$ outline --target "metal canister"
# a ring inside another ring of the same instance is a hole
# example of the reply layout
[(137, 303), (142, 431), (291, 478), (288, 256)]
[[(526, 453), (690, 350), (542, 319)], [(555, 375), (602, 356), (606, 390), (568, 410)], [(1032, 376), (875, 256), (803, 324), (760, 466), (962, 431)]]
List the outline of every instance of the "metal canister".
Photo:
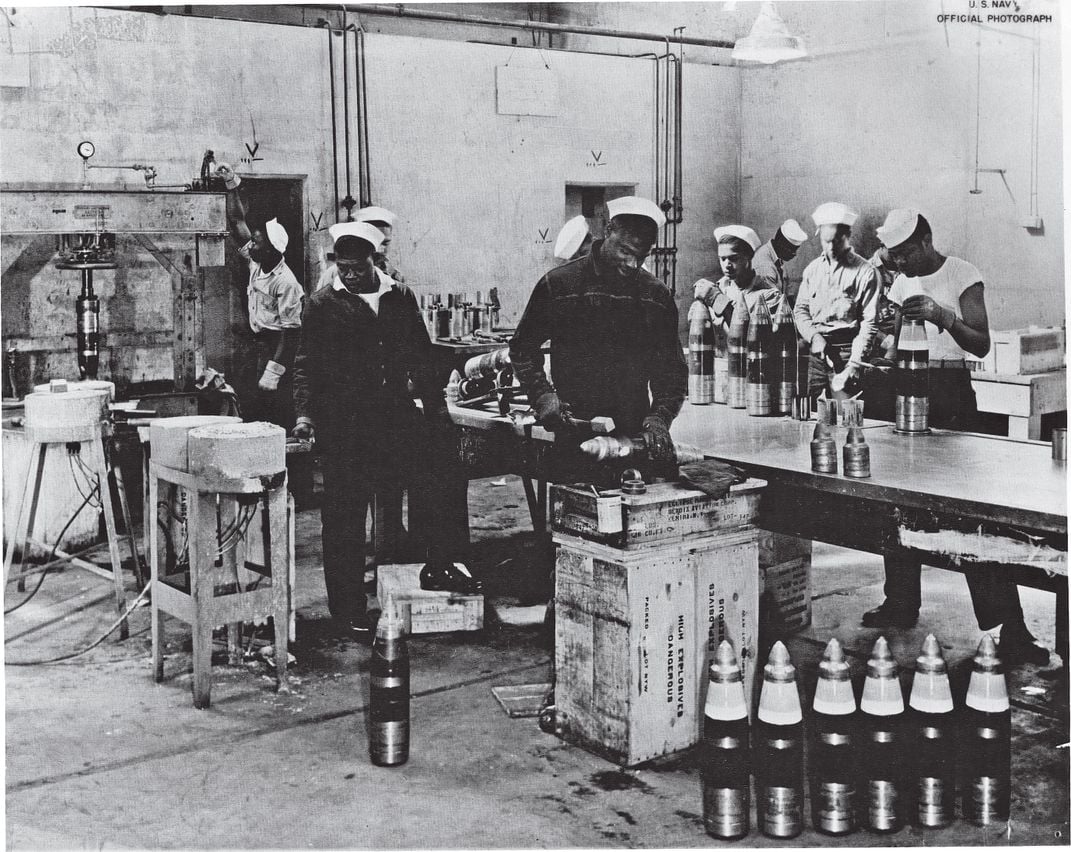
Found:
[(1052, 459), (1058, 461), (1067, 461), (1067, 431), (1066, 427), (1054, 427), (1052, 431)]
[(773, 413), (773, 385), (771, 353), (773, 340), (772, 324), (770, 315), (764, 299), (760, 297), (756, 302), (755, 307), (750, 316), (747, 336), (746, 391), (745, 407), (750, 416), (764, 416)]
[(451, 335), (451, 309), (439, 303), (436, 312), (435, 334), (434, 337), (439, 338), (449, 338)]
[(843, 449), (844, 475), (853, 478), (867, 478), (871, 477), (870, 458), (870, 449), (865, 440), (862, 428), (853, 426), (849, 428), (848, 433)]
[(710, 404), (714, 402), (714, 332), (709, 310), (703, 301), (698, 299), (693, 302), (688, 314), (689, 336), (689, 354), (688, 361), (689, 373), (688, 398), (690, 403), (698, 405)]
[(780, 306), (773, 319), (774, 343), (773, 347), (774, 373), (776, 381), (774, 399), (775, 412), (782, 415), (793, 415), (793, 399), (796, 393), (797, 337), (791, 309), (787, 299), (783, 299)]
[(810, 448), (813, 471), (822, 473), (835, 474), (838, 470), (836, 443), (829, 426), (819, 421), (816, 425), (813, 438), (810, 444)]
[(83, 280), (81, 293), (76, 300), (78, 363), (80, 378), (94, 380), (98, 377), (99, 361), (99, 316), (100, 304), (99, 299), (94, 293), (90, 284)]
[(409, 757), (410, 697), (410, 671), (408, 650), (402, 620), (393, 607), (387, 607), (379, 621), (370, 659), (369, 745), (371, 761), (378, 766), (394, 766), (404, 764)]
[(735, 408), (746, 408), (747, 390), (747, 371), (749, 316), (745, 301), (741, 295), (735, 301), (731, 320), (728, 330), (728, 386), (727, 401), (729, 406)]
[(895, 431), (899, 434), (924, 434), (929, 432), (929, 350), (923, 321), (904, 319), (898, 342), (896, 378), (895, 415)]

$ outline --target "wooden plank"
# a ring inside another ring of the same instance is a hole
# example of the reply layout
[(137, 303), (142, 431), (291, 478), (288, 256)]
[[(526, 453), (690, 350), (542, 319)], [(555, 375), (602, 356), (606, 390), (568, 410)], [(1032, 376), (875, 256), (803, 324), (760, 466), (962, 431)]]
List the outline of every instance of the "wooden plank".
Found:
[(690, 747), (698, 742), (708, 663), (722, 638), (732, 639), (745, 669), (746, 690), (750, 693), (756, 667), (758, 590), (758, 548), (754, 530), (637, 552), (622, 551), (572, 536), (556, 534), (556, 705), (564, 737), (626, 766)]

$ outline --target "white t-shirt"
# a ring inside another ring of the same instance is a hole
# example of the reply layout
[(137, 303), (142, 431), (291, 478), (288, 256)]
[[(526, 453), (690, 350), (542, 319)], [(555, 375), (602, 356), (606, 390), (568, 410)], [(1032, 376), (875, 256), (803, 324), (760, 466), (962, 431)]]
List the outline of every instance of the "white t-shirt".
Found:
[[(940, 268), (930, 275), (918, 277), (908, 277), (902, 274), (897, 275), (890, 288), (887, 299), (901, 307), (906, 299), (915, 295), (928, 295), (940, 305), (953, 311), (959, 319), (964, 319), (960, 307), (960, 297), (969, 287), (982, 282), (981, 272), (972, 264), (956, 257), (948, 256)], [(951, 359), (973, 357), (959, 346), (949, 332), (940, 330), (935, 324), (926, 321), (925, 326), (931, 359)]]

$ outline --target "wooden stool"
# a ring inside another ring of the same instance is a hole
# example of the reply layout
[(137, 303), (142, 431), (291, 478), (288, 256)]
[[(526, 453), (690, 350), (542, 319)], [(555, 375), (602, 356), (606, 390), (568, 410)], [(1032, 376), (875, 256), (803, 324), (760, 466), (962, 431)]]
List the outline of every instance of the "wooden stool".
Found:
[[(126, 612), (125, 594), (114, 512), (111, 497), (110, 483), (114, 481), (119, 490), (121, 503), (126, 504), (122, 480), (109, 469), (104, 422), (98, 422), (74, 425), (66, 424), (42, 428), (27, 427), (26, 436), (33, 446), (25, 480), (23, 497), (19, 510), (14, 532), (9, 542), (4, 564), (5, 589), (17, 546), (20, 550), (24, 562), (29, 543), (47, 547), (46, 543), (38, 542), (32, 538), (35, 519), (40, 501), (45, 462), (51, 448), (62, 454), (81, 450), (69, 449), (69, 445), (95, 444), (102, 450), (100, 454), (92, 453), (88, 473), (96, 477), (101, 508), (104, 514), (111, 571), (106, 570), (86, 560), (60, 550), (57, 542), (53, 553), (59, 557), (29, 571), (20, 571), (19, 578), (23, 582), (28, 573), (38, 573), (65, 562), (114, 581), (117, 612), (121, 618), (120, 639), (126, 639), (129, 634)], [(132, 532), (128, 529), (131, 552), (136, 567), (139, 563)]]
[[(158, 507), (163, 482), (169, 506), (176, 487), (183, 489), (188, 502), (185, 521), (188, 568), (179, 560), (170, 574), (160, 561), (157, 511), (149, 517), (152, 595), (151, 600), (152, 649), (155, 681), (163, 680), (163, 644), (162, 613), (176, 617), (191, 625), (193, 650), (193, 705), (202, 710), (210, 705), (212, 636), (214, 628), (227, 626), (230, 663), (240, 663), (240, 623), (274, 618), (276, 672), (280, 691), (289, 691), (287, 676), (289, 614), (290, 610), (289, 539), (285, 469), (271, 477), (244, 477), (226, 481), (210, 480), (149, 461), (149, 506)], [(243, 519), (259, 516), (261, 520), (262, 557), (254, 559), (247, 558), (246, 530), (242, 530)], [(235, 540), (232, 547), (222, 547), (221, 533)], [(261, 588), (260, 583), (267, 578), (270, 584)]]

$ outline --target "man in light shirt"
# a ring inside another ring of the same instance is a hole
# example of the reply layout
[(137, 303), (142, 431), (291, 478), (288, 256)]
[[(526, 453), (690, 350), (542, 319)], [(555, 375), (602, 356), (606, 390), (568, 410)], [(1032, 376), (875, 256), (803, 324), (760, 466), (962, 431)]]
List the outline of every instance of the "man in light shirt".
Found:
[(798, 288), (791, 285), (785, 273), (784, 265), (795, 258), (801, 245), (807, 240), (807, 234), (794, 219), (788, 219), (778, 228), (773, 237), (756, 250), (751, 265), (757, 277), (766, 284), (773, 287), (789, 299), (790, 305), (794, 304)]
[[(943, 255), (934, 248), (931, 229), (925, 217), (912, 208), (892, 210), (877, 231), (888, 258), (899, 272), (888, 292), (888, 299), (898, 310), (897, 335), (903, 318), (924, 320), (930, 359), (929, 424), (940, 428), (965, 431), (973, 430), (978, 408), (965, 358), (968, 353), (980, 358), (989, 352), (990, 341), (982, 275), (974, 265), (957, 257)], [(979, 627), (986, 632), (1000, 626), (1000, 657), (1007, 665), (1028, 662), (1043, 666), (1049, 662), (1049, 652), (1035, 640), (1026, 627), (1016, 584), (999, 568), (973, 566), (965, 573)], [(921, 564), (918, 557), (901, 550), (885, 554), (885, 602), (862, 615), (864, 627), (912, 627), (917, 622), (921, 599)]]
[(696, 282), (694, 289), (694, 298), (704, 302), (710, 310), (712, 318), (727, 328), (732, 321), (733, 309), (738, 300), (742, 299), (750, 315), (759, 299), (764, 300), (772, 318), (779, 311), (783, 297), (782, 292), (769, 282), (756, 274), (752, 266), (754, 257), (761, 244), (758, 236), (752, 228), (740, 225), (726, 225), (714, 229), (714, 237), (718, 244), (719, 262), (723, 275), (716, 283), (704, 278)]
[[(854, 251), (850, 243), (851, 229), (859, 215), (841, 203), (831, 202), (820, 205), (812, 214), (822, 245), (822, 253), (805, 268), (794, 310), (796, 329), (811, 352), (808, 373), (808, 390), (813, 400), (828, 391), (831, 396), (842, 397), (849, 395), (851, 389), (845, 386), (861, 377), (865, 357), (873, 335), (879, 288), (878, 274), (867, 260)], [(833, 381), (839, 374), (840, 380), (834, 386)]]
[(230, 229), (239, 245), (239, 253), (249, 264), (247, 291), (248, 317), (255, 344), (258, 391), (255, 399), (246, 399), (243, 413), (247, 419), (262, 419), (289, 428), (292, 424), (289, 379), (300, 332), (304, 290), (285, 261), (284, 254), (289, 242), (286, 230), (275, 218), (251, 229), (247, 225), (245, 208), (238, 191), (241, 179), (227, 163), (219, 163), (215, 174), (224, 180), (227, 193), (227, 210)]

